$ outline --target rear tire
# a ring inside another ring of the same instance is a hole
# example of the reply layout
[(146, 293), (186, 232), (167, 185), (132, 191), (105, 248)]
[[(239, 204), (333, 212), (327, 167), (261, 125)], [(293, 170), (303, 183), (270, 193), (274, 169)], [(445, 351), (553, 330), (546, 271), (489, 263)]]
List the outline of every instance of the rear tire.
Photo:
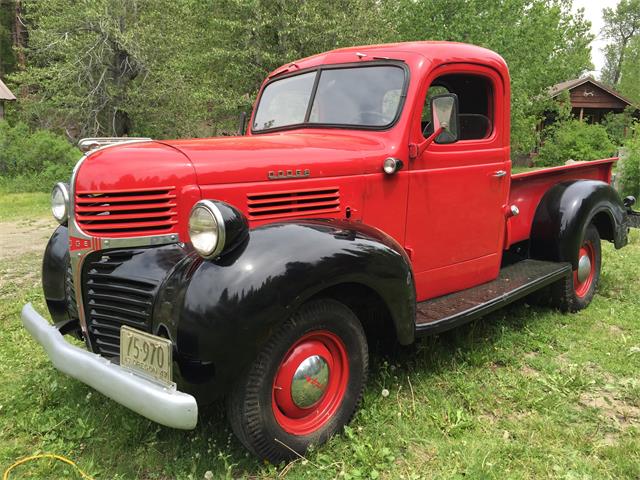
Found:
[(599, 282), (601, 267), (601, 242), (599, 234), (594, 225), (590, 224), (586, 230), (578, 252), (579, 267), (570, 275), (551, 286), (551, 302), (554, 307), (566, 312), (575, 312), (584, 309), (591, 303)]
[(311, 444), (321, 444), (350, 421), (361, 400), (368, 370), (368, 354), (366, 338), (360, 322), (351, 310), (343, 304), (330, 298), (307, 303), (273, 334), (244, 375), (238, 379), (227, 399), (227, 412), (232, 429), (240, 441), (254, 454), (275, 463), (302, 455)]

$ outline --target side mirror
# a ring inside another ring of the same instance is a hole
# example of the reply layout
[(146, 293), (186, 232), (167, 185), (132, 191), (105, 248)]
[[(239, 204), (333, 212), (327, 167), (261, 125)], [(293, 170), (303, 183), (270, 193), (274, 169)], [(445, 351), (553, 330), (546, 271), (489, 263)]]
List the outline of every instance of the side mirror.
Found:
[(438, 132), (441, 128), (441, 133), (435, 139), (435, 143), (442, 144), (447, 144), (456, 142), (459, 138), (458, 99), (457, 94), (447, 93), (432, 97), (431, 102), (432, 121), (434, 128), (434, 132)]
[(244, 136), (246, 132), (247, 114), (248, 113), (244, 111), (240, 113), (239, 118), (239, 122), (237, 134), (239, 136)]

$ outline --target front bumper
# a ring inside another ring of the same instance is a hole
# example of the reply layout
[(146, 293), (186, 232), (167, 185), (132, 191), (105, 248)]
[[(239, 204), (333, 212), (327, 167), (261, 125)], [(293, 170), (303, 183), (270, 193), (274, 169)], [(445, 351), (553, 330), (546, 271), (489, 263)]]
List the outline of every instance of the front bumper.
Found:
[(44, 348), (55, 367), (62, 372), (77, 379), (133, 411), (157, 423), (179, 429), (191, 429), (196, 426), (198, 413), (197, 403), (194, 397), (185, 393), (165, 387), (145, 379), (113, 363), (98, 355), (68, 343), (56, 328), (34, 310), (30, 303), (23, 307), (21, 316), (24, 326), (36, 340)]

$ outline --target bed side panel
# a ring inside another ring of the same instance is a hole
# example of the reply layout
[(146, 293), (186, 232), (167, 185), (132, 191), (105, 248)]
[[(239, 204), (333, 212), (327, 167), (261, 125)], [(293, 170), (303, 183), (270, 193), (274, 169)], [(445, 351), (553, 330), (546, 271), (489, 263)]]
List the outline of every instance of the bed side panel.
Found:
[(562, 182), (581, 179), (590, 180), (599, 180), (607, 183), (611, 182), (611, 170), (617, 158), (587, 162), (578, 162), (565, 166), (544, 169), (512, 175), (509, 201), (509, 205), (516, 205), (519, 210), (519, 215), (509, 218), (509, 241), (505, 248), (522, 241), (529, 239), (533, 220), (538, 206), (543, 196), (552, 186)]

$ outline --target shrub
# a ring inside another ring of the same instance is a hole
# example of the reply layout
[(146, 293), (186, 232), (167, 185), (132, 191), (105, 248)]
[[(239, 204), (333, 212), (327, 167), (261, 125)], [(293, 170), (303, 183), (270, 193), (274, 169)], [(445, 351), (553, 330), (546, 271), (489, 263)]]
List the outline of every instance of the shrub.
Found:
[(546, 138), (534, 162), (535, 166), (544, 167), (562, 165), (568, 160), (591, 160), (609, 157), (615, 154), (616, 148), (609, 138), (606, 129), (600, 125), (592, 125), (576, 120), (569, 120), (552, 125), (545, 133)]
[(624, 143), (624, 157), (621, 163), (621, 172), (620, 172), (623, 195), (633, 195), (637, 198), (640, 198), (640, 124), (637, 124), (633, 131), (633, 135)]
[(25, 124), (19, 123), (12, 127), (5, 121), (0, 121), (0, 184), (7, 190), (37, 190), (46, 191), (50, 190), (54, 182), (68, 180), (74, 165), (81, 156), (81, 152), (73, 146), (63, 137), (47, 131), (41, 130), (31, 132)]
[(622, 146), (630, 131), (633, 123), (633, 116), (634, 107), (628, 107), (623, 113), (615, 113), (611, 112), (605, 115), (603, 119), (602, 124), (607, 131), (609, 137), (616, 146)]

